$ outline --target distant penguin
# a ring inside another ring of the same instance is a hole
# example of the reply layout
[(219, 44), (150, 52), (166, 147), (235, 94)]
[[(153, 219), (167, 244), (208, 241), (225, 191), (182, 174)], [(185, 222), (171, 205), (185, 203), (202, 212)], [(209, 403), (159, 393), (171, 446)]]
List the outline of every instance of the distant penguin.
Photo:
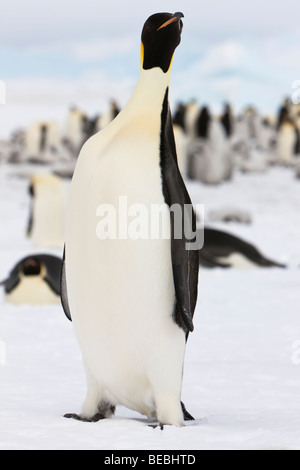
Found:
[(196, 124), (197, 137), (200, 138), (204, 139), (208, 139), (209, 137), (209, 131), (212, 118), (211, 114), (207, 106), (203, 106), (199, 114)]
[(224, 110), (221, 116), (220, 121), (222, 124), (226, 134), (227, 138), (229, 138), (233, 135), (234, 129), (234, 123), (233, 116), (230, 104), (226, 103), (224, 107)]
[(22, 259), (14, 266), (6, 280), (1, 282), (0, 285), (4, 285), (5, 296), (5, 300), (9, 303), (16, 305), (35, 305), (60, 304), (60, 284), (62, 264), (62, 259), (52, 255), (44, 254), (33, 254)]
[(186, 111), (186, 107), (183, 103), (179, 103), (176, 108), (174, 114), (173, 121), (173, 125), (175, 125), (181, 127), (184, 132), (186, 132), (185, 117)]
[(294, 149), (294, 155), (299, 157), (300, 155), (300, 122), (299, 116), (298, 116), (295, 122), (295, 129), (296, 139)]
[(185, 128), (185, 113), (186, 109), (185, 104), (179, 103), (175, 111), (173, 121), (173, 127), (176, 146), (178, 162), (179, 168), (183, 177), (186, 178), (188, 170), (188, 139)]
[(187, 172), (190, 179), (194, 180), (204, 181), (206, 176), (207, 158), (206, 154), (208, 138), (209, 138), (209, 129), (211, 121), (211, 116), (207, 107), (203, 106), (199, 112), (195, 121), (194, 128), (195, 126), (194, 136), (193, 140), (189, 142), (188, 153), (188, 168)]
[(184, 126), (188, 139), (188, 141), (192, 143), (197, 136), (197, 120), (199, 116), (200, 110), (200, 109), (199, 105), (196, 100), (191, 100), (186, 106), (185, 112), (184, 115)]
[(68, 195), (68, 183), (63, 179), (55, 175), (47, 174), (37, 174), (32, 177), (29, 186), (30, 201), (29, 216), (27, 228), (27, 235), (32, 241), (35, 246), (40, 247), (63, 247), (65, 239), (65, 233), (66, 211)]
[(26, 162), (25, 145), (25, 131), (22, 129), (17, 129), (12, 132), (10, 140), (0, 141), (0, 161), (4, 161), (8, 163), (15, 164)]
[[(183, 13), (159, 13), (151, 16), (145, 23), (142, 33), (140, 78), (131, 99), (114, 120), (85, 144), (79, 156), (72, 183), (67, 226), (67, 233), (62, 281), (62, 302), (67, 316), (71, 317), (83, 356), (87, 378), (87, 396), (80, 414), (69, 414), (65, 416), (90, 422), (109, 417), (114, 413), (116, 405), (120, 404), (157, 420), (162, 425), (184, 425), (184, 419), (192, 419), (181, 402), (182, 375), (187, 336), (193, 329), (193, 316), (196, 303), (199, 265), (198, 250), (189, 249), (188, 238), (193, 238), (184, 231), (181, 237), (175, 235), (178, 226), (173, 224), (170, 207), (191, 207), (191, 201), (178, 168), (168, 97), (172, 56), (180, 41)], [(128, 207), (134, 208), (138, 206), (150, 211), (154, 205), (161, 207), (160, 222), (165, 235), (142, 237), (128, 234), (110, 238), (99, 217), (104, 209), (113, 206), (117, 218), (127, 215), (119, 204), (121, 196), (126, 198)], [(185, 222), (190, 229), (196, 230), (195, 214), (190, 210)]]
[(74, 106), (72, 106), (69, 111), (68, 115), (67, 120), (65, 135), (65, 139), (71, 147), (74, 154), (78, 155), (78, 153), (81, 147), (86, 140), (86, 124), (87, 118), (86, 113)]
[(274, 162), (274, 153), (276, 153), (275, 147), (276, 143), (276, 131), (275, 126), (271, 117), (266, 116), (261, 119), (260, 127), (257, 142), (259, 148), (267, 153), (268, 162)]
[(30, 125), (27, 130), (25, 140), (25, 152), (27, 160), (38, 163), (45, 163), (45, 164), (54, 162), (57, 158), (56, 151), (59, 147), (61, 142), (61, 133), (60, 128), (57, 122), (41, 122), (35, 122)]
[(189, 154), (188, 175), (191, 179), (195, 179), (207, 184), (215, 185), (227, 180), (231, 179), (233, 172), (234, 164), (228, 139), (226, 139), (225, 132), (221, 123), (212, 116), (208, 108), (204, 106), (199, 115), (196, 126), (197, 130), (197, 139), (189, 147)]
[(264, 256), (255, 246), (245, 241), (238, 237), (223, 231), (206, 227), (204, 229), (204, 243), (203, 247), (200, 251), (200, 265), (207, 267), (221, 267), (226, 268), (235, 267), (239, 268), (262, 267), (274, 267), (285, 268), (285, 265), (269, 259)]
[(288, 98), (286, 98), (283, 103), (280, 107), (278, 111), (277, 120), (277, 130), (279, 130), (283, 122), (285, 122), (288, 117), (289, 119), (290, 113), (290, 99)]
[(176, 147), (177, 153), (178, 164), (182, 177), (185, 179), (187, 175), (188, 167), (188, 148), (187, 137), (182, 127), (178, 125), (173, 123), (173, 128)]
[(238, 169), (242, 163), (246, 160), (250, 158), (250, 139), (249, 135), (248, 126), (244, 114), (237, 115), (235, 122), (235, 126), (234, 133), (231, 139), (231, 149), (235, 164)]
[(119, 106), (115, 100), (111, 100), (109, 104), (109, 106), (107, 112), (102, 115), (100, 115), (97, 121), (97, 125), (96, 126), (98, 131), (104, 128), (105, 127), (118, 115), (120, 111), (120, 107)]
[(278, 162), (284, 165), (290, 165), (294, 163), (295, 150), (297, 142), (297, 138), (296, 129), (294, 124), (290, 118), (286, 118), (281, 124), (278, 132), (277, 141), (277, 152)]

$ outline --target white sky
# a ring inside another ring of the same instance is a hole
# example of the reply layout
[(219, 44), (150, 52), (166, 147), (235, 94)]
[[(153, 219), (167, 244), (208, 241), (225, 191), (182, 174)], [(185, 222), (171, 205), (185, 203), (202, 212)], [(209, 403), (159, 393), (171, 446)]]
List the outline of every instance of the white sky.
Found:
[(199, 39), (221, 39), (243, 35), (258, 36), (263, 37), (299, 29), (300, 0), (205, 0), (163, 1), (152, 0), (148, 2), (137, 0), (126, 1), (118, 0), (105, 1), (97, 0), (52, 0), (48, 2), (41, 0), (6, 0), (1, 6), (1, 19), (0, 42), (1, 46), (17, 45), (21, 47), (60, 41), (72, 41), (95, 35), (104, 36), (123, 36), (131, 33), (136, 35), (149, 15), (159, 11), (182, 11), (185, 15), (185, 23), (187, 34), (197, 35)]

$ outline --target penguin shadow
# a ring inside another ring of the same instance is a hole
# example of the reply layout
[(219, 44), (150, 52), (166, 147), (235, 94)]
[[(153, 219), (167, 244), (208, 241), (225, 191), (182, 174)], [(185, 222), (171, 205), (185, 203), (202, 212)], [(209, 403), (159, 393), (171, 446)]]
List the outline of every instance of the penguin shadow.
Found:
[[(140, 420), (143, 422), (150, 428), (154, 429), (158, 429), (162, 431), (169, 428), (174, 428), (174, 426), (170, 425), (162, 424), (155, 420), (144, 420)], [(197, 426), (205, 424), (208, 422), (207, 418), (203, 417), (205, 418), (193, 418), (195, 419), (189, 421), (185, 421), (184, 424), (180, 429), (188, 428), (189, 427), (194, 426), (192, 427)]]
[[(108, 420), (111, 421), (138, 423), (142, 425), (151, 429), (163, 431), (164, 430), (173, 428), (177, 426), (166, 424), (163, 424), (156, 419), (158, 418), (148, 418), (145, 416), (139, 415), (137, 411), (132, 415), (128, 416), (126, 412), (118, 416), (113, 414), (112, 416), (107, 418), (102, 415), (98, 414), (91, 419), (83, 419), (81, 416), (74, 413), (70, 413), (63, 415), (63, 417), (69, 419), (81, 422), (82, 423), (95, 423), (101, 421), (103, 422)], [(183, 426), (178, 426), (181, 429), (193, 426), (197, 426), (205, 424), (208, 422), (208, 418), (204, 415), (200, 418), (195, 418), (186, 410), (185, 405), (181, 402), (182, 409), (184, 418), (184, 422)]]
[[(150, 419), (146, 417), (134, 416), (129, 419), (142, 424), (152, 429), (157, 429), (162, 431), (169, 428), (174, 428), (174, 425), (163, 424), (159, 422), (155, 417)], [(185, 405), (181, 402), (182, 409), (184, 418), (184, 424), (181, 428), (191, 427), (192, 426), (196, 426), (207, 423), (208, 421), (207, 417), (204, 416), (200, 418), (195, 418), (186, 410)]]
[[(155, 418), (151, 419), (140, 417), (132, 417), (128, 418), (122, 418), (120, 419), (129, 420), (138, 423), (142, 424), (148, 428), (155, 430), (164, 431), (164, 430), (173, 428), (176, 426), (165, 424), (163, 424), (156, 420)], [(209, 421), (206, 417), (202, 417), (200, 418), (194, 418), (193, 420), (185, 421), (184, 420), (184, 425), (179, 429), (182, 429), (193, 426), (197, 426), (205, 424)], [(118, 417), (114, 417), (114, 419), (119, 419)]]

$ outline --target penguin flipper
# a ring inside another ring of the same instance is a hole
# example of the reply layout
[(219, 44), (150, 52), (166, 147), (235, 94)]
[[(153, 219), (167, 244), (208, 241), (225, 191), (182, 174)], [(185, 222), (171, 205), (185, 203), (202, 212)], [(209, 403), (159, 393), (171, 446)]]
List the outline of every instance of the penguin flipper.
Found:
[(55, 256), (49, 255), (40, 255), (39, 257), (42, 262), (46, 265), (46, 269), (47, 273), (44, 279), (47, 283), (51, 289), (56, 295), (60, 296), (61, 288), (61, 279), (62, 263), (62, 259)]
[(20, 281), (18, 266), (11, 271), (8, 278), (2, 281), (1, 281), (0, 285), (3, 285), (6, 294), (9, 294), (19, 285)]
[(31, 198), (31, 204), (29, 212), (29, 216), (26, 233), (27, 237), (30, 237), (32, 233), (33, 225), (33, 204), (32, 200), (34, 197), (34, 188), (33, 184), (30, 184), (28, 191)]
[[(161, 142), (160, 151), (163, 192), (165, 200), (170, 207), (171, 225), (171, 253), (174, 283), (176, 299), (175, 313), (175, 320), (178, 325), (188, 332), (194, 330), (193, 321), (194, 310), (196, 306), (198, 285), (199, 257), (199, 249), (191, 249), (193, 244), (195, 245), (196, 233), (196, 218), (189, 195), (182, 177), (178, 166), (175, 141), (174, 137), (171, 113), (169, 108), (168, 99), (168, 91), (167, 89), (163, 105), (161, 120), (162, 124), (161, 131)], [(178, 207), (181, 209), (179, 217), (176, 216)]]
[(67, 318), (71, 321), (72, 321), (69, 305), (67, 291), (66, 275), (65, 262), (65, 249), (64, 247), (63, 259), (61, 275), (61, 284), (60, 289), (61, 301), (64, 312)]

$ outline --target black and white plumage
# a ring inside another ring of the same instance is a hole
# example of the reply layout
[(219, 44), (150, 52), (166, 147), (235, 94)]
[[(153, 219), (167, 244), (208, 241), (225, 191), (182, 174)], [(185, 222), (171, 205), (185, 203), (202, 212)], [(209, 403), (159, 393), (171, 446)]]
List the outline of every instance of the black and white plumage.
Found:
[(249, 267), (274, 267), (285, 268), (285, 265), (276, 261), (267, 258), (252, 244), (230, 233), (213, 228), (205, 227), (204, 230), (204, 245), (200, 252), (200, 264), (204, 267), (224, 267), (222, 268), (238, 267), (242, 268)]
[(16, 263), (5, 280), (1, 282), (4, 287), (6, 301), (13, 304), (18, 305), (26, 304), (31, 305), (60, 304), (60, 284), (62, 264), (62, 259), (56, 256), (45, 254), (33, 254), (23, 258)]
[(215, 185), (227, 180), (231, 179), (234, 168), (234, 164), (229, 141), (226, 136), (225, 131), (221, 123), (213, 117), (208, 107), (203, 106), (196, 122), (197, 137), (189, 146), (189, 155), (188, 174), (189, 178), (197, 180), (207, 184)]
[(65, 238), (65, 221), (68, 196), (68, 183), (62, 178), (53, 174), (41, 173), (31, 177), (29, 186), (30, 202), (29, 215), (27, 229), (27, 235), (35, 246), (40, 247), (63, 247)]
[[(67, 233), (62, 283), (62, 301), (67, 314), (72, 320), (83, 355), (87, 378), (88, 392), (80, 414), (69, 414), (65, 416), (90, 421), (111, 417), (118, 403), (158, 420), (161, 424), (183, 425), (185, 419), (191, 418), (181, 403), (182, 374), (186, 341), (189, 332), (193, 330), (193, 315), (196, 306), (199, 262), (197, 250), (187, 250), (187, 237), (176, 239), (170, 205), (177, 204), (181, 207), (191, 202), (178, 167), (171, 117), (168, 101), (171, 64), (174, 51), (180, 42), (183, 14), (162, 13), (153, 15), (146, 21), (142, 32), (141, 65), (140, 77), (131, 99), (114, 120), (85, 144), (79, 156), (72, 183), (67, 225)], [(115, 207), (117, 217), (123, 216), (119, 204), (120, 196), (125, 196), (129, 207), (140, 204), (149, 211), (153, 205), (160, 205), (162, 227), (168, 237), (100, 239), (104, 234), (102, 227), (96, 227), (96, 216), (103, 203)], [(190, 228), (196, 228), (195, 216), (191, 212), (188, 221)]]

